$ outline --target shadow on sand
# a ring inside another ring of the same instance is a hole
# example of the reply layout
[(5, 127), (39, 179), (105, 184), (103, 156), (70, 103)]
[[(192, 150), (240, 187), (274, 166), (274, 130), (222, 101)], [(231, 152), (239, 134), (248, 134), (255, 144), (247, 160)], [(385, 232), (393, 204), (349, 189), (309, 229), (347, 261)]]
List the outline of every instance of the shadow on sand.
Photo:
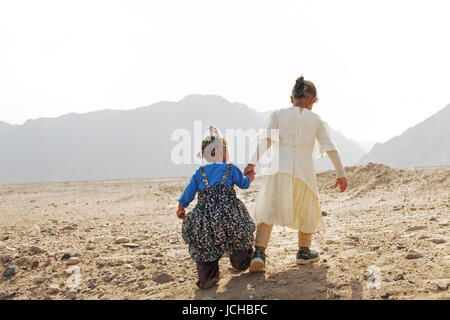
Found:
[[(265, 273), (251, 273), (247, 272), (239, 274), (231, 278), (220, 290), (218, 286), (205, 290), (196, 290), (195, 295), (195, 299), (210, 299), (229, 300), (234, 299), (239, 300), (260, 299), (269, 300), (273, 299), (288, 300), (312, 300), (335, 299), (341, 298), (336, 292), (336, 285), (327, 279), (328, 266), (313, 264), (304, 266), (295, 266), (282, 272), (276, 273), (271, 272)], [(351, 296), (347, 297), (353, 300), (358, 300), (362, 299), (363, 290), (360, 282), (354, 280), (351, 284)]]

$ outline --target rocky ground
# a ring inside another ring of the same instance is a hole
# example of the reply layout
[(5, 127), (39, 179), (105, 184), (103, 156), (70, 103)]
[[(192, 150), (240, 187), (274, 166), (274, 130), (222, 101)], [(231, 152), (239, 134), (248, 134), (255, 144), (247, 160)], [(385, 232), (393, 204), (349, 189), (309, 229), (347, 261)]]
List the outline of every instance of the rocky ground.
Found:
[[(181, 221), (176, 218), (177, 200), (189, 179), (134, 180), (6, 185), (0, 185), (0, 299), (278, 299), (449, 299), (450, 263), (449, 241), (450, 237), (450, 168), (394, 169), (378, 164), (370, 164), (366, 166), (346, 168), (349, 184), (348, 191), (342, 194), (332, 189), (334, 182), (334, 172), (318, 174), (323, 214), (328, 229), (313, 236), (313, 248), (321, 253), (320, 262), (306, 266), (295, 265), (297, 235), (294, 230), (278, 228), (274, 230), (268, 250), (267, 272), (263, 274), (236, 273), (231, 270), (226, 256), (220, 261), (221, 277), (219, 285), (207, 290), (200, 290), (195, 287), (196, 269), (181, 238)], [(238, 194), (252, 213), (261, 179), (257, 178), (249, 190), (239, 190)]]

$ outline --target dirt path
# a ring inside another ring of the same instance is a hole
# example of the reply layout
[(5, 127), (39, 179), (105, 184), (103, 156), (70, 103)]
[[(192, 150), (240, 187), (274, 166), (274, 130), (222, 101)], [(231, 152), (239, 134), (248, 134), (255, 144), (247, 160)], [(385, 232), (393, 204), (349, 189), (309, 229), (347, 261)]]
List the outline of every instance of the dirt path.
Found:
[[(450, 168), (393, 169), (382, 165), (370, 164), (363, 167), (348, 167), (349, 191), (341, 195), (332, 189), (334, 173), (329, 172), (318, 174), (322, 209), (325, 213), (326, 230), (314, 235), (312, 247), (321, 254), (321, 260), (313, 265), (295, 266), (297, 234), (294, 230), (276, 228), (267, 251), (268, 257), (267, 272), (263, 274), (235, 273), (229, 269), (228, 257), (224, 257), (220, 262), (221, 280), (218, 286), (207, 290), (197, 290), (194, 284), (196, 276), (195, 267), (181, 238), (181, 223), (175, 216), (177, 200), (189, 179), (135, 180), (8, 185), (0, 185), (0, 272), (5, 273), (0, 282), (0, 299), (449, 299), (450, 258), (449, 242), (450, 238)], [(252, 213), (258, 192), (260, 179), (250, 189), (237, 192)], [(418, 253), (418, 258), (407, 260), (408, 253), (411, 249)], [(376, 274), (364, 273), (369, 267)], [(160, 283), (153, 281), (158, 274)], [(75, 264), (68, 270), (68, 263)]]

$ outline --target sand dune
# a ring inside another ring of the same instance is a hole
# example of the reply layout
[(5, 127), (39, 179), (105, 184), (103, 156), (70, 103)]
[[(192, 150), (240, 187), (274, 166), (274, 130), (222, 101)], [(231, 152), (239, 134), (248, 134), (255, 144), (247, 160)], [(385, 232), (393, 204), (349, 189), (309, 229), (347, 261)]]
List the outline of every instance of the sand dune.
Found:
[[(263, 274), (233, 273), (225, 256), (221, 261), (221, 279), (219, 286), (202, 291), (195, 288), (195, 265), (188, 256), (187, 249), (181, 238), (181, 222), (176, 217), (177, 200), (189, 178), (148, 180), (131, 180), (8, 185), (0, 185), (0, 256), (1, 262), (0, 299), (449, 299), (450, 257), (449, 243), (450, 237), (450, 168), (395, 169), (382, 165), (371, 163), (365, 166), (346, 167), (349, 184), (348, 192), (341, 194), (331, 188), (334, 183), (334, 172), (325, 172), (318, 175), (321, 203), (327, 228), (313, 237), (313, 248), (322, 253), (320, 262), (307, 266), (295, 266), (296, 232), (288, 229), (277, 228), (273, 234), (268, 251), (267, 273)], [(250, 189), (237, 191), (252, 213), (261, 179), (257, 178)]]

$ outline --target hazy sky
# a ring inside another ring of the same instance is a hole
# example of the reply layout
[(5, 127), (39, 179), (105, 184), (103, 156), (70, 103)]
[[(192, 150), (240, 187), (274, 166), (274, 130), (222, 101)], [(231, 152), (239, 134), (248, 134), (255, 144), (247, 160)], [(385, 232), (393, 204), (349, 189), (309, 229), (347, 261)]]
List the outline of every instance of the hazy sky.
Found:
[(302, 74), (317, 85), (320, 101), (314, 108), (331, 126), (348, 136), (359, 140), (384, 141), (418, 123), (450, 103), (450, 5), (448, 0), (440, 1), (299, 1), (231, 1), (197, 0), (125, 1), (1, 0), (0, 5), (0, 120), (18, 125), (31, 118), (53, 117), (72, 112), (80, 113), (102, 109), (132, 109), (164, 100), (178, 101), (188, 94), (218, 94), (233, 102), (237, 101), (261, 111), (290, 106), (289, 96), (296, 77)]

